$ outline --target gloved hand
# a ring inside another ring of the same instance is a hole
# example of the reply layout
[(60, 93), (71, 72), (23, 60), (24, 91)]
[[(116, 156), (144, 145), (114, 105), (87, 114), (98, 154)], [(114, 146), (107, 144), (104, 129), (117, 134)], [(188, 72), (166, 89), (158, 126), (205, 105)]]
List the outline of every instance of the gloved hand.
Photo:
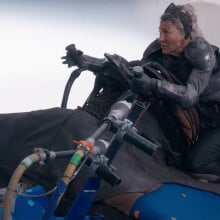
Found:
[(148, 95), (150, 90), (151, 92), (152, 90), (157, 87), (156, 86), (157, 80), (153, 78), (151, 78), (147, 75), (144, 72), (143, 68), (139, 66), (137, 66), (132, 68), (134, 76), (133, 81), (132, 87), (132, 91), (133, 91), (139, 95), (143, 97)]
[(165, 68), (160, 64), (161, 63), (155, 62), (149, 61), (151, 62), (147, 62), (144, 66), (145, 68), (145, 66), (149, 66), (156, 69), (161, 70)]
[(156, 62), (149, 62), (147, 63), (142, 67), (146, 70), (144, 71), (149, 71), (157, 78), (162, 80), (166, 80), (170, 82), (174, 82), (180, 84), (181, 84), (180, 80), (174, 75), (176, 74), (174, 74), (163, 67), (160, 63)]
[(83, 68), (87, 68), (87, 64), (82, 51), (76, 49), (75, 44), (70, 44), (72, 45), (69, 45), (65, 48), (67, 52), (66, 51), (66, 56), (61, 57), (61, 59), (64, 59), (63, 64), (67, 64), (69, 66), (67, 67), (77, 66)]

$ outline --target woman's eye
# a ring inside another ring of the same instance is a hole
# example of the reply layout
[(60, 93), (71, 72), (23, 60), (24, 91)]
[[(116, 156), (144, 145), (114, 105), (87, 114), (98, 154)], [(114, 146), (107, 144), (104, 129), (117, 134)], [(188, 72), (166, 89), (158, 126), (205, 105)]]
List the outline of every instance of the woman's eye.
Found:
[(159, 33), (162, 34), (169, 34), (171, 32), (167, 30), (159, 30)]

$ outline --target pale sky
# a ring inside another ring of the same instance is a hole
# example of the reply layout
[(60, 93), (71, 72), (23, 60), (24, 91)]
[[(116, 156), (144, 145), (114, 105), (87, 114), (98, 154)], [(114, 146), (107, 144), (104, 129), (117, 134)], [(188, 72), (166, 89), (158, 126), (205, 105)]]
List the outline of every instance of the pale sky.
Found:
[[(212, 43), (220, 47), (220, 33), (218, 29), (218, 22), (220, 19), (220, 6), (212, 4), (219, 1), (193, 1), (143, 0), (60, 0), (43, 0), (39, 1), (29, 0), (12, 1), (8, 0), (4, 1), (0, 0), (0, 25), (1, 29), (0, 54), (1, 65), (0, 78), (0, 87), (1, 113), (19, 112), (43, 109), (60, 106), (61, 101), (65, 84), (73, 68), (69, 69), (62, 63), (60, 57), (65, 55), (65, 48), (68, 44), (75, 43), (77, 48), (82, 50), (86, 54), (97, 57), (102, 57), (105, 52), (118, 54), (129, 60), (141, 58), (144, 51), (148, 44), (158, 36), (159, 17), (168, 4), (172, 2), (177, 4), (188, 3), (192, 3), (197, 11), (199, 18), (200, 25), (206, 38)], [(91, 72), (84, 72), (74, 85), (68, 104), (68, 108), (73, 108), (83, 103), (91, 90), (93, 83), (94, 77)]]

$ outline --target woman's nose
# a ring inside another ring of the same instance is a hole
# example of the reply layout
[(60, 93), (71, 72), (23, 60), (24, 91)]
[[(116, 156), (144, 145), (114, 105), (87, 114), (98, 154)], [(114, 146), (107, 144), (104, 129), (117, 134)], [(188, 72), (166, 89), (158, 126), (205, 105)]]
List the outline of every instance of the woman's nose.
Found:
[(164, 41), (165, 37), (164, 39), (164, 34), (162, 33), (160, 33), (159, 38), (160, 41)]

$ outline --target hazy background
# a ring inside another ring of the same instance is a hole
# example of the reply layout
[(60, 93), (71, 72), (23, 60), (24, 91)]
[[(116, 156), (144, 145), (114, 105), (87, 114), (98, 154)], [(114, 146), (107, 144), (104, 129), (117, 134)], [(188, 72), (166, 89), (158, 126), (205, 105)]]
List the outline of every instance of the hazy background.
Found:
[[(50, 108), (60, 106), (64, 88), (67, 80), (74, 68), (68, 69), (62, 62), (60, 57), (65, 55), (65, 48), (68, 44), (75, 43), (77, 48), (82, 50), (86, 54), (97, 57), (102, 57), (105, 52), (119, 54), (129, 60), (141, 58), (143, 52), (149, 43), (158, 36), (159, 17), (162, 13), (169, 3), (173, 2), (177, 4), (190, 3), (194, 5), (199, 17), (199, 22), (205, 36), (211, 43), (220, 46), (220, 32), (218, 23), (220, 19), (220, 6), (217, 1), (187, 1), (149, 0), (54, 0), (22, 0), (16, 1), (6, 0), (0, 1), (0, 99), (1, 106), (0, 113), (5, 113), (27, 111)], [(91, 90), (93, 84), (94, 76), (89, 71), (83, 73), (74, 85), (68, 104), (68, 108), (73, 108), (83, 103)]]

